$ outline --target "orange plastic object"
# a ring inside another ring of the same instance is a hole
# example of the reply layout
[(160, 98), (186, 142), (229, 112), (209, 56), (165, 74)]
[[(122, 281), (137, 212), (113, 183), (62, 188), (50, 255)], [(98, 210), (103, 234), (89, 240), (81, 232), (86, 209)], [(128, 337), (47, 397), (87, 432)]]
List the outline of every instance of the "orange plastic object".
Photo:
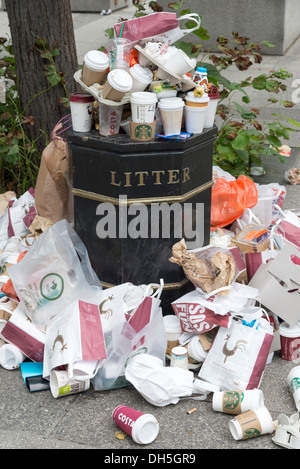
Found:
[(131, 67), (139, 63), (138, 60), (138, 51), (134, 49), (132, 49), (130, 53), (130, 67)]
[(223, 178), (217, 178), (213, 187), (212, 186), (211, 209), (211, 225), (222, 228), (230, 224), (240, 217), (246, 208), (250, 208), (256, 205), (258, 200), (258, 192), (255, 184), (249, 177), (242, 175), (233, 181), (228, 181)]
[[(9, 280), (2, 286), (1, 291), (10, 298), (13, 299), (18, 300), (18, 297), (13, 286), (13, 284), (10, 278), (9, 279)], [(17, 262), (20, 262), (28, 251), (25, 251), (21, 253), (17, 260)]]

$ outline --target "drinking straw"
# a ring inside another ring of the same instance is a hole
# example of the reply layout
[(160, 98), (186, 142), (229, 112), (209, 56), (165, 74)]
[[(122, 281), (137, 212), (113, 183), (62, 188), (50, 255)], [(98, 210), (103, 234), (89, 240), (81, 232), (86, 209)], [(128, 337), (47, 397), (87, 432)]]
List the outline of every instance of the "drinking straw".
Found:
[(115, 63), (116, 60), (118, 47), (119, 43), (119, 39), (121, 38), (124, 26), (124, 22), (123, 21), (121, 28), (119, 37), (117, 42), (115, 55), (114, 58), (113, 64), (111, 68), (111, 70), (113, 70)]

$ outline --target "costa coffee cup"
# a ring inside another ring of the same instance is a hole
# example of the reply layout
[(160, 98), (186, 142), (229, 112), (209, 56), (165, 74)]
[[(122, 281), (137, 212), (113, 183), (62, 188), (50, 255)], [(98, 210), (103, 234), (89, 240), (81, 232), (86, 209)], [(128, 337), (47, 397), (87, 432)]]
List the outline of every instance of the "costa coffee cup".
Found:
[(297, 367), (292, 368), (287, 377), (287, 382), (293, 395), (294, 400), (297, 410), (300, 411), (300, 366), (295, 366)]
[(164, 133), (167, 136), (175, 135), (179, 135), (181, 131), (183, 115), (184, 101), (178, 97), (172, 98), (164, 98), (159, 101), (158, 106), (160, 113), (162, 121)]
[(100, 135), (105, 136), (110, 136), (119, 134), (120, 126), (122, 115), (123, 109), (123, 105), (112, 105), (112, 106), (102, 102), (99, 102), (99, 131)]
[(264, 434), (272, 433), (274, 430), (274, 426), (272, 418), (268, 410), (265, 406), (261, 406), (253, 410), (249, 410), (238, 415), (233, 419), (229, 423), (229, 428), (232, 435), (235, 440), (243, 440), (263, 435)]
[(72, 127), (75, 132), (89, 132), (92, 126), (92, 122), (93, 104), (95, 100), (93, 96), (88, 93), (72, 93), (69, 99), (71, 111)]
[(171, 351), (173, 347), (179, 346), (179, 339), (182, 334), (182, 331), (179, 318), (175, 315), (169, 315), (163, 316), (164, 326), (167, 338), (167, 347), (166, 354), (171, 357)]
[(82, 79), (83, 83), (87, 86), (91, 86), (95, 83), (102, 83), (106, 75), (106, 71), (109, 66), (109, 60), (107, 55), (100, 51), (92, 50), (85, 54), (83, 62), (82, 73)]
[(128, 93), (132, 88), (132, 79), (130, 74), (126, 71), (122, 69), (114, 69), (107, 75), (107, 79), (103, 87), (102, 92), (102, 98), (118, 102), (120, 102), (127, 92)]
[(218, 392), (214, 393), (212, 402), (213, 410), (225, 413), (236, 415), (240, 414), (249, 410), (254, 410), (259, 407), (264, 405), (264, 399), (263, 392), (257, 389), (248, 390), (228, 391)]
[(155, 440), (159, 432), (159, 425), (155, 417), (151, 414), (146, 414), (135, 409), (123, 405), (119, 405), (113, 412), (112, 417), (117, 426), (127, 434), (138, 444), (144, 445), (149, 444)]
[(292, 326), (285, 322), (282, 322), (279, 327), (280, 340), (281, 346), (281, 358), (285, 360), (290, 361), (296, 360), (299, 356), (300, 350), (300, 324), (295, 325), (297, 326)]
[(57, 398), (85, 391), (89, 389), (90, 385), (90, 380), (71, 380), (69, 379), (67, 371), (63, 370), (52, 370), (50, 377), (50, 387), (51, 393), (54, 398)]
[(132, 78), (132, 86), (131, 93), (137, 92), (144, 91), (150, 83), (152, 83), (153, 76), (153, 72), (149, 69), (140, 65), (141, 64), (136, 64), (129, 69), (129, 72)]

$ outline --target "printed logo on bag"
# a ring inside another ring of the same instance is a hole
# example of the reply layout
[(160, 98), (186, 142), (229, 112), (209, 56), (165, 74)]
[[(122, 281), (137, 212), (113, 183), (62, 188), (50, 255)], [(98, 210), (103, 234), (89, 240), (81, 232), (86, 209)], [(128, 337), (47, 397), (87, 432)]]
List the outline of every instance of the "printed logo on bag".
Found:
[(105, 303), (108, 301), (112, 301), (114, 298), (113, 294), (100, 303), (99, 306), (100, 315), (105, 315), (105, 319), (107, 319), (111, 316), (113, 316), (113, 311), (111, 308), (105, 309), (104, 308)]
[(246, 351), (245, 344), (247, 344), (247, 341), (243, 340), (238, 340), (233, 348), (231, 349), (228, 348), (227, 343), (230, 337), (231, 336), (227, 334), (227, 337), (224, 339), (225, 343), (222, 350), (223, 354), (225, 355), (224, 362), (225, 363), (228, 357), (233, 356), (238, 350), (242, 351)]
[(56, 344), (61, 344), (61, 348), (59, 350), (60, 353), (67, 349), (67, 344), (65, 344), (63, 336), (60, 334), (58, 329), (57, 335), (53, 343), (52, 349), (50, 351), (50, 357), (52, 357), (55, 351)]
[(41, 293), (44, 298), (51, 301), (54, 300), (58, 299), (62, 294), (64, 289), (64, 283), (63, 278), (58, 274), (52, 273), (47, 275), (41, 280), (40, 287)]

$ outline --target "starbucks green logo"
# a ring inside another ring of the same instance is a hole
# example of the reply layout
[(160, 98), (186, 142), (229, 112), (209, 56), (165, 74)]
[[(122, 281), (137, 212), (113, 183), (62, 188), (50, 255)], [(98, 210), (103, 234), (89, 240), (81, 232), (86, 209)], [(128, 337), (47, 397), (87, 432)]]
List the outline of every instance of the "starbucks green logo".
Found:
[(237, 392), (231, 392), (229, 391), (224, 393), (224, 409), (236, 409), (244, 397), (244, 393), (243, 392), (240, 397), (240, 394)]
[(257, 429), (253, 427), (251, 428), (246, 429), (248, 430), (244, 430), (244, 439), (252, 438), (260, 435), (260, 431)]
[(146, 124), (144, 124), (137, 126), (135, 129), (135, 138), (139, 140), (147, 140), (151, 138), (152, 136), (152, 130), (150, 126)]
[(40, 284), (40, 290), (43, 297), (48, 300), (55, 300), (59, 298), (62, 294), (64, 289), (64, 283), (63, 279), (60, 275), (53, 273), (46, 275), (42, 280)]
[(293, 394), (297, 389), (299, 389), (300, 387), (300, 378), (296, 377), (297, 378), (293, 378), (291, 382), (291, 390)]

